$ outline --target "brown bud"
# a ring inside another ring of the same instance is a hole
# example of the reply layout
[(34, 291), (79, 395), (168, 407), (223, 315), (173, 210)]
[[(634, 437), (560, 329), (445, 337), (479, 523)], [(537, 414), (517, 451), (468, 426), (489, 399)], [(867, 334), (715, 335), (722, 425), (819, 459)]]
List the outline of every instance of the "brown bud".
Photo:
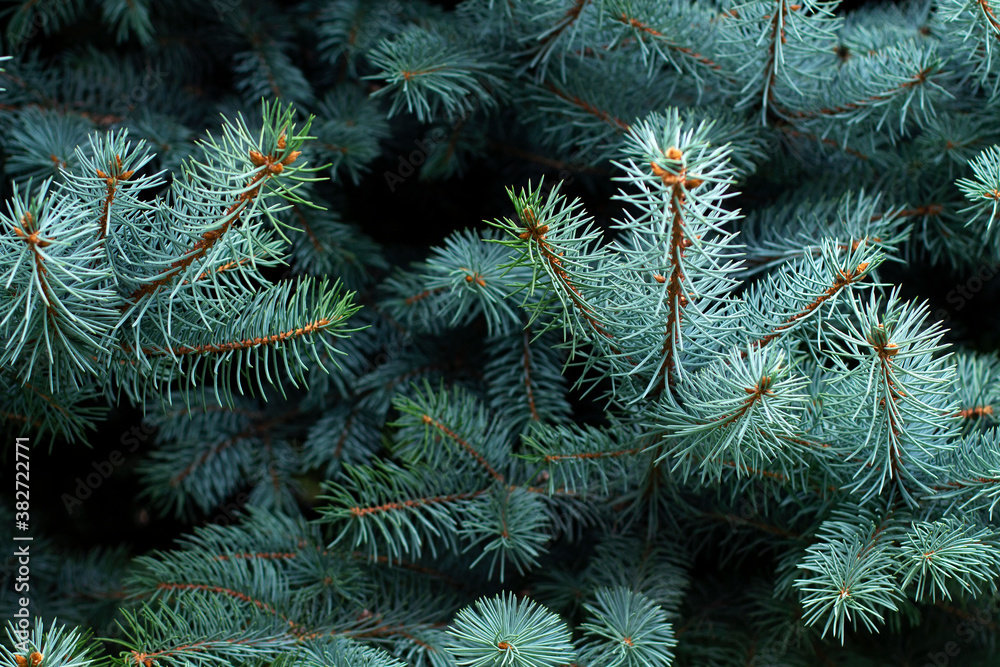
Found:
[(19, 654), (14, 656), (18, 667), (28, 667), (28, 661), (26, 657)]
[(35, 651), (29, 655), (29, 659), (31, 667), (37, 667), (42, 661), (44, 655), (39, 652)]
[(651, 162), (651, 169), (654, 175), (660, 178), (665, 185), (672, 185), (677, 183), (679, 179), (679, 176), (664, 169), (654, 162)]
[(285, 158), (281, 162), (281, 164), (286, 166), (289, 165), (297, 159), (301, 155), (301, 151), (293, 151)]
[(249, 150), (249, 156), (251, 160), (255, 167), (259, 167), (265, 164), (266, 160), (263, 155), (259, 152), (255, 150)]
[(286, 136), (283, 130), (277, 141), (277, 148), (282, 150), (286, 148)]
[(668, 159), (675, 160), (680, 160), (683, 154), (678, 148), (674, 147), (670, 147), (665, 153), (665, 155)]
[(268, 171), (273, 174), (280, 174), (284, 169), (284, 164), (280, 163), (270, 163), (268, 166)]

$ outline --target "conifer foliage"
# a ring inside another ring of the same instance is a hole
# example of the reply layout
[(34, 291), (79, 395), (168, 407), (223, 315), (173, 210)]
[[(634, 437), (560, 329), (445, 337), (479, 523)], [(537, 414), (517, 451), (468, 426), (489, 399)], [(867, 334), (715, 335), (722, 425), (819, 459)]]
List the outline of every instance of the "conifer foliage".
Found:
[[(0, 661), (8, 667), (275, 665), (291, 667), (603, 667), (995, 664), (1000, 538), (993, 512), (1000, 498), (1000, 367), (987, 321), (978, 340), (947, 320), (969, 304), (988, 311), (984, 287), (1000, 262), (999, 22), (991, 0), (920, 0), (848, 6), (825, 0), (413, 0), (100, 0), (11, 0), (4, 5), (0, 116), (4, 204), (0, 209), (0, 412), (7, 441), (30, 435), (36, 459), (86, 445), (103, 457), (104, 429), (122, 411), (145, 416), (156, 434), (128, 465), (154, 518), (186, 524), (170, 548), (139, 551), (120, 543), (78, 552), (38, 532), (32, 542), (30, 598), (22, 603), (17, 556), (7, 557), (0, 606), (12, 621)], [(939, 285), (954, 275), (956, 312), (930, 305), (920, 286)], [(32, 521), (85, 505), (32, 495)], [(0, 525), (11, 545), (19, 505), (5, 494)], [(393, 236), (426, 229), (416, 250)], [(236, 522), (212, 521), (237, 498)], [(480, 221), (462, 208), (475, 199), (489, 213)]]

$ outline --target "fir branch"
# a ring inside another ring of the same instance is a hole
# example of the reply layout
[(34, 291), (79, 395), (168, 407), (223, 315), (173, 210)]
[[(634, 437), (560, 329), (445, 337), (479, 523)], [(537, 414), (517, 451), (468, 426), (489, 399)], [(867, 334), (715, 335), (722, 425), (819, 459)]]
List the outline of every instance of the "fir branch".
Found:
[[(632, 0), (617, 0), (610, 4), (607, 11), (613, 21), (622, 24), (635, 39), (640, 46), (643, 58), (647, 59), (647, 42), (652, 44), (651, 50), (664, 62), (681, 72), (691, 71), (696, 77), (702, 74), (698, 69), (707, 68), (715, 72), (722, 72), (723, 65), (704, 52), (711, 52), (716, 35), (705, 30), (698, 24), (707, 18), (694, 6), (677, 5), (667, 6)], [(680, 54), (684, 59), (683, 64), (674, 58), (672, 51)]]
[(475, 609), (467, 608), (460, 611), (450, 632), (453, 644), (449, 648), (456, 656), (458, 665), (473, 667), (498, 667), (509, 664), (515, 667), (554, 667), (572, 662), (575, 657), (568, 630), (559, 618), (527, 599), (518, 602), (513, 596), (500, 595), (495, 598), (477, 600)]
[(559, 99), (564, 101), (571, 105), (596, 118), (602, 122), (611, 126), (618, 132), (625, 132), (630, 129), (630, 125), (621, 119), (608, 112), (597, 107), (580, 97), (567, 92), (561, 89), (551, 82), (547, 82), (546, 86), (549, 91)]
[(390, 42), (384, 42), (369, 54), (369, 59), (380, 72), (366, 77), (384, 79), (388, 84), (376, 91), (375, 96), (396, 93), (388, 113), (390, 118), (405, 106), (406, 110), (415, 114), (420, 121), (429, 121), (442, 111), (446, 119), (454, 121), (478, 108), (489, 108), (497, 105), (497, 98), (503, 96), (505, 86), (503, 77), (507, 68), (478, 50), (450, 42), (446, 36), (415, 25), (410, 26)]
[[(199, 331), (183, 344), (175, 345), (161, 334), (137, 349), (126, 343), (116, 357), (125, 360), (139, 356), (142, 363), (121, 368), (121, 383), (128, 384), (135, 395), (142, 395), (149, 385), (156, 387), (184, 368), (182, 388), (186, 392), (211, 377), (219, 402), (232, 403), (233, 387), (242, 394), (244, 380), (253, 381), (248, 389), (265, 392), (264, 378), (282, 388), (281, 379), (285, 378), (295, 386), (306, 379), (307, 358), (319, 365), (318, 350), (324, 349), (332, 356), (338, 354), (331, 341), (334, 336), (344, 336), (348, 331), (345, 321), (359, 309), (352, 302), (353, 294), (341, 294), (337, 286), (305, 279), (301, 281), (279, 283), (259, 292), (241, 306), (242, 313), (214, 331)], [(238, 368), (239, 372), (233, 379), (219, 369)]]
[(627, 667), (669, 667), (674, 660), (672, 649), (677, 643), (665, 612), (646, 596), (623, 587), (611, 589), (602, 588), (596, 591), (594, 604), (588, 604), (584, 606), (592, 620), (579, 626), (586, 634), (580, 645), (580, 664), (596, 667), (609, 667), (613, 665), (623, 665)]
[[(532, 307), (533, 313), (529, 325), (542, 314), (555, 297), (561, 302), (565, 316), (583, 331), (592, 331), (602, 338), (612, 338), (603, 321), (604, 316), (598, 312), (588, 299), (587, 294), (600, 286), (599, 280), (589, 276), (588, 266), (599, 263), (606, 253), (595, 247), (600, 234), (592, 228), (591, 220), (579, 210), (579, 203), (575, 201), (567, 203), (559, 191), (559, 184), (549, 190), (547, 198), (542, 200), (542, 183), (536, 188), (515, 194), (513, 190), (507, 191), (518, 215), (518, 223), (506, 219), (491, 223), (519, 241), (505, 240), (503, 244), (516, 248), (521, 255), (511, 264), (515, 266), (526, 264), (531, 267), (533, 274), (528, 285), (528, 298), (532, 297), (541, 276), (545, 276), (548, 283), (546, 292), (552, 291), (555, 295), (545, 294)], [(552, 324), (547, 323), (543, 330), (551, 329)]]
[[(863, 459), (873, 466), (858, 471), (853, 488), (860, 489), (869, 484), (864, 497), (877, 493), (889, 481), (911, 506), (915, 505), (914, 490), (930, 491), (929, 481), (942, 471), (932, 460), (936, 455), (950, 449), (947, 442), (957, 434), (954, 402), (947, 388), (953, 370), (947, 358), (933, 358), (934, 353), (942, 349), (940, 342), (941, 333), (937, 326), (922, 327), (926, 314), (925, 306), (909, 307), (900, 303), (894, 291), (885, 305), (885, 316), (878, 316), (879, 305), (873, 296), (864, 309), (852, 298), (850, 302), (861, 328), (852, 326), (844, 333), (845, 357), (864, 361), (852, 370), (844, 368), (841, 377), (852, 385), (854, 389), (836, 398), (856, 405), (854, 415), (865, 414), (866, 424), (856, 423), (849, 427), (858, 438), (859, 446), (851, 447), (851, 457), (868, 448), (869, 454)], [(879, 486), (873, 486), (877, 475)]]
[[(530, 65), (539, 68), (543, 74), (551, 57), (557, 52), (560, 45), (573, 42), (581, 18), (588, 7), (590, 0), (572, 0), (572, 5), (560, 16), (555, 9), (531, 17), (541, 23), (544, 28), (540, 34), (533, 37), (538, 44)], [(559, 17), (553, 22), (551, 14), (555, 14)]]
[(491, 579), (495, 570), (499, 573), (499, 582), (503, 582), (508, 564), (513, 564), (519, 574), (538, 565), (538, 557), (549, 540), (550, 527), (551, 523), (542, 498), (523, 488), (495, 485), (491, 493), (482, 500), (470, 503), (459, 530), (459, 535), (469, 542), (463, 551), (477, 550), (478, 554), (471, 566), (491, 555), (489, 573)]
[[(104, 304), (116, 301), (107, 283), (111, 271), (102, 262), (96, 222), (87, 218), (83, 208), (71, 204), (59, 207), (56, 193), (50, 191), (51, 182), (46, 181), (33, 196), (26, 196), (16, 189), (6, 214), (0, 215), (4, 233), (0, 238), (0, 254), (6, 267), (0, 279), (10, 295), (0, 303), (0, 323), (3, 327), (5, 348), (0, 357), (0, 365), (14, 369), (24, 382), (34, 375), (48, 375), (49, 390), (59, 391), (60, 385), (79, 386), (82, 380), (73, 377), (74, 371), (91, 376), (99, 375), (99, 367), (107, 360), (109, 339), (114, 327), (114, 314)], [(52, 367), (60, 363), (67, 364), (67, 369), (57, 374)], [(37, 372), (43, 363), (46, 371)]]
[(241, 224), (244, 213), (250, 215), (257, 198), (266, 192), (269, 181), (283, 178), (295, 181), (298, 167), (291, 167), (286, 175), (280, 177), (298, 158), (308, 127), (299, 133), (286, 138), (286, 129), (291, 117), (291, 111), (277, 106), (272, 110), (265, 106), (265, 125), (272, 134), (269, 138), (272, 145), (266, 146), (250, 137), (242, 120), (236, 125), (225, 127), (224, 142), (221, 146), (210, 140), (209, 145), (227, 152), (224, 156), (244, 170), (248, 167), (246, 183), (237, 190), (218, 194), (198, 191), (199, 182), (214, 178), (212, 166), (192, 162), (185, 175), (196, 184), (187, 191), (178, 193), (181, 198), (193, 197), (224, 198), (231, 201), (216, 221), (202, 232), (199, 239), (157, 275), (143, 282), (129, 297), (133, 303), (154, 294), (187, 270), (194, 262), (205, 259), (213, 247), (230, 229)]
[(521, 331), (492, 338), (489, 345), (490, 358), (484, 370), (490, 408), (498, 415), (525, 430), (532, 424), (544, 421), (561, 422), (567, 420), (571, 412), (567, 394), (566, 381), (561, 372), (563, 357), (556, 348), (557, 340), (548, 335), (539, 336), (532, 341), (533, 333), (530, 326)]
[(11, 620), (5, 629), (10, 645), (16, 650), (12, 651), (5, 645), (0, 647), (0, 656), (6, 664), (19, 667), (30, 665), (36, 667), (44, 660), (48, 663), (62, 667), (86, 667), (99, 664), (105, 660), (107, 656), (99, 655), (97, 648), (94, 644), (89, 631), (76, 628), (70, 629), (65, 625), (52, 622), (47, 627), (41, 619), (36, 618), (34, 623), (19, 630)]
[(387, 462), (376, 462), (370, 467), (343, 466), (344, 476), (340, 483), (326, 482), (324, 487), (328, 495), (320, 497), (330, 503), (322, 510), (323, 521), (342, 525), (340, 532), (330, 546), (348, 538), (350, 549), (363, 545), (377, 558), (380, 550), (388, 551), (388, 557), (395, 561), (404, 556), (417, 557), (426, 547), (435, 555), (440, 545), (454, 548), (457, 528), (456, 512), (473, 499), (487, 491), (464, 476), (452, 475), (442, 478), (434, 470), (423, 467), (402, 468)]
[(797, 579), (794, 585), (802, 591), (805, 623), (811, 625), (825, 619), (823, 635), (832, 629), (834, 636), (844, 641), (846, 620), (856, 625), (859, 619), (869, 630), (877, 630), (876, 622), (884, 622), (883, 611), (898, 609), (896, 603), (900, 597), (899, 590), (891, 575), (896, 566), (888, 555), (886, 544), (878, 544), (879, 528), (874, 527), (864, 538), (859, 535), (845, 538), (834, 538), (806, 548), (806, 558), (799, 566), (809, 574), (808, 578)]
[(976, 596), (980, 594), (980, 585), (989, 582), (992, 590), (993, 577), (1000, 568), (1000, 551), (995, 543), (996, 534), (988, 529), (975, 530), (972, 525), (964, 525), (954, 517), (936, 522), (915, 522), (902, 545), (902, 558), (904, 565), (903, 581), (901, 587), (905, 588), (912, 582), (916, 582), (916, 599), (924, 599), (928, 593), (935, 602), (938, 596), (950, 599), (951, 595), (947, 584), (955, 580), (960, 587)]
[(481, 403), (460, 387), (454, 387), (451, 392), (433, 390), (426, 382), (422, 391), (416, 391), (412, 397), (399, 397), (393, 402), (402, 415), (395, 425), (400, 427), (396, 454), (415, 462), (425, 463), (433, 466), (448, 465), (502, 483), (506, 477), (500, 468), (511, 448), (511, 425), (495, 419)]
[(229, 627), (219, 622), (233, 615), (234, 609), (224, 604), (216, 598), (192, 595), (188, 605), (181, 607), (161, 604), (154, 609), (145, 605), (136, 613), (124, 612), (124, 639), (116, 641), (127, 648), (119, 656), (123, 661), (136, 667), (151, 667), (158, 660), (180, 661), (195, 665), (209, 665), (221, 658), (237, 660), (264, 654), (277, 658), (282, 652), (291, 649), (293, 642), (291, 636), (282, 632), (277, 624), (248, 614), (246, 627), (237, 630), (234, 623)]
[(472, 456), (481, 467), (492, 477), (499, 482), (503, 483), (504, 479), (502, 474), (498, 472), (488, 463), (483, 455), (477, 451), (465, 440), (447, 426), (439, 422), (426, 413), (421, 416), (423, 423), (440, 431)]

